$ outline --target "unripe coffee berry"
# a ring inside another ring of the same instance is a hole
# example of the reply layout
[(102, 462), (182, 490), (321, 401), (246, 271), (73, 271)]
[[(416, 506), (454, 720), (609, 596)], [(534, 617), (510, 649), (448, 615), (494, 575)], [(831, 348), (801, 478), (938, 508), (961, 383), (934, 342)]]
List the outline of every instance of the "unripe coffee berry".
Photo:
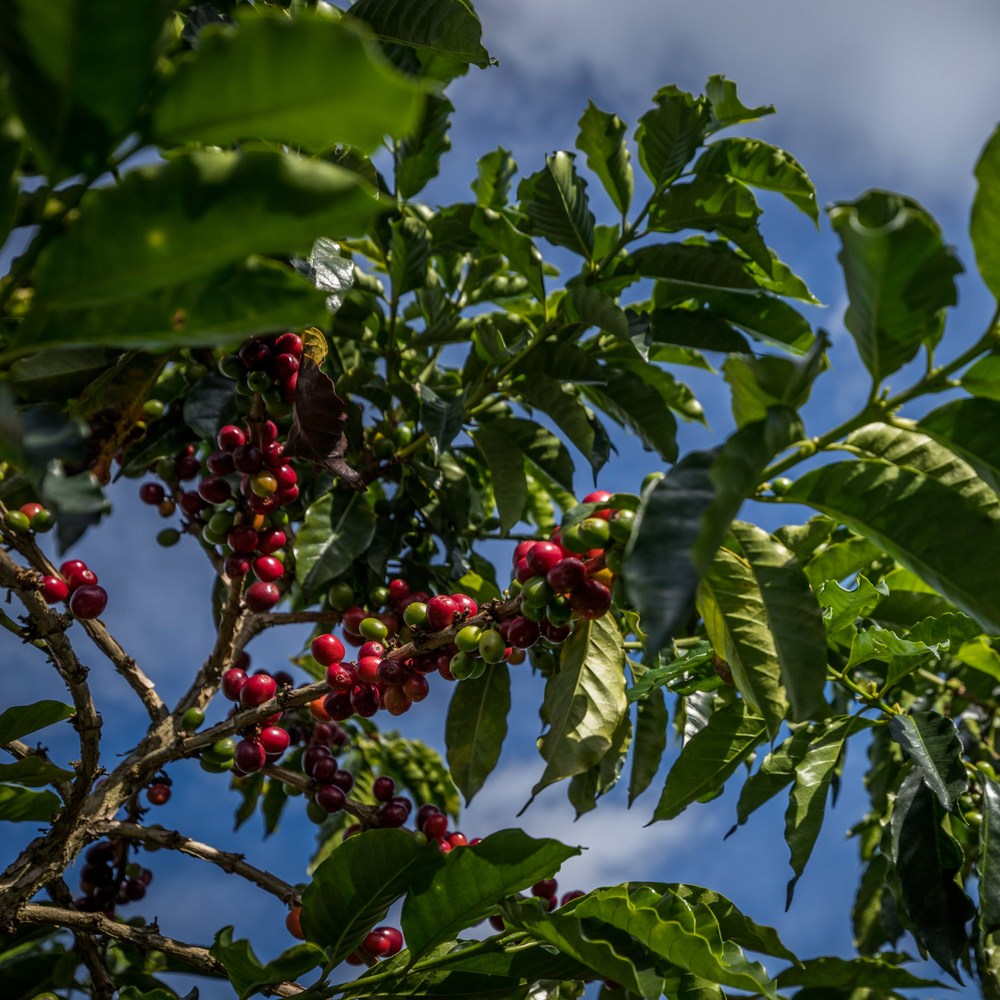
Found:
[(425, 625), (427, 622), (427, 605), (419, 601), (415, 601), (407, 606), (403, 614), (404, 623), (412, 627)]
[(787, 477), (779, 477), (771, 482), (771, 488), (773, 493), (780, 496), (788, 492), (794, 484), (793, 480)]
[(384, 623), (377, 618), (367, 617), (359, 623), (358, 630), (362, 636), (371, 641), (382, 641), (386, 639), (388, 635), (388, 630)]
[(194, 731), (198, 729), (204, 721), (206, 715), (200, 708), (192, 707), (183, 714), (181, 721), (182, 728), (186, 731)]
[(479, 644), (479, 650), (483, 660), (487, 663), (496, 663), (504, 659), (505, 643), (498, 631), (490, 630), (481, 637)]
[(304, 934), (301, 928), (300, 917), (301, 907), (294, 907), (287, 915), (285, 919), (285, 924), (286, 928), (293, 937), (299, 940), (305, 940)]

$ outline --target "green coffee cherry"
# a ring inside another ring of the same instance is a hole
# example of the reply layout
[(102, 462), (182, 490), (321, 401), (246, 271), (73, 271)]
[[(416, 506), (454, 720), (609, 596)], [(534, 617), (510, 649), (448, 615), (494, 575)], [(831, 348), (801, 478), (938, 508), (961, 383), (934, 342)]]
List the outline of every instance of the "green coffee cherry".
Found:
[(231, 354), (223, 356), (218, 363), (218, 367), (220, 372), (227, 377), (233, 379), (239, 379), (245, 377), (247, 373), (247, 369), (237, 354)]
[(553, 598), (553, 591), (543, 576), (536, 576), (525, 582), (521, 591), (522, 605), (527, 605), (533, 607), (543, 607)]
[(640, 491), (640, 495), (645, 495), (647, 489), (651, 487), (657, 482), (665, 477), (665, 473), (657, 471), (649, 474), (642, 480)]
[(165, 410), (165, 405), (163, 401), (158, 399), (147, 399), (143, 405), (143, 413), (147, 419), (156, 420), (163, 417)]
[(204, 712), (200, 708), (192, 707), (186, 711), (182, 717), (181, 724), (182, 728), (187, 731), (195, 731), (201, 726), (205, 718)]
[(280, 509), (268, 514), (268, 519), (271, 526), (277, 528), (284, 528), (288, 526), (290, 520), (287, 511)]
[(142, 866), (135, 863), (131, 863), (127, 865), (126, 864), (125, 873), (128, 878), (139, 878), (142, 872)]
[(986, 761), (978, 761), (975, 766), (978, 769), (992, 779), (996, 779), (996, 774), (992, 765)]
[(212, 746), (211, 750), (212, 754), (218, 757), (228, 759), (233, 758), (235, 753), (236, 743), (232, 738), (226, 737), (215, 742)]
[(603, 548), (610, 541), (610, 529), (609, 522), (601, 518), (588, 518), (579, 524), (579, 540), (590, 548)]
[(546, 607), (546, 616), (551, 624), (555, 626), (563, 626), (570, 623), (572, 619), (572, 610), (569, 599), (566, 595), (556, 594)]
[(233, 527), (234, 521), (234, 516), (231, 512), (225, 511), (220, 511), (212, 514), (208, 522), (208, 526), (216, 535), (225, 535)]
[(538, 606), (534, 606), (522, 603), (520, 611), (522, 616), (532, 621), (538, 622), (542, 621), (545, 616), (545, 605)]
[(323, 823), (327, 818), (327, 813), (314, 800), (310, 800), (307, 805), (306, 810), (307, 818), (313, 823), (318, 825)]
[(970, 826), (979, 827), (982, 823), (983, 817), (981, 812), (975, 810), (964, 813), (964, 818)]
[(175, 545), (180, 541), (181, 535), (177, 529), (169, 528), (160, 531), (156, 536), (156, 540), (158, 544), (164, 547), (169, 547)]
[(396, 438), (397, 444), (401, 447), (410, 443), (413, 437), (413, 428), (408, 424), (403, 423), (396, 428)]
[(523, 584), (516, 579), (511, 581), (508, 587), (508, 593), (512, 598), (521, 592)]
[(605, 555), (605, 565), (613, 574), (618, 575), (621, 571), (623, 563), (625, 551), (624, 546), (619, 544), (607, 549)]
[(362, 620), (359, 627), (360, 634), (368, 640), (382, 642), (388, 637), (388, 630), (386, 625), (377, 618), (370, 617)]
[(776, 495), (782, 495), (788, 492), (794, 484), (793, 480), (787, 477), (779, 477), (772, 481), (771, 486), (772, 492)]
[(609, 523), (609, 527), (611, 538), (620, 542), (626, 542), (631, 536), (636, 512), (628, 510), (619, 510), (612, 517)]
[(427, 605), (422, 602), (414, 602), (407, 606), (403, 614), (404, 622), (411, 627), (420, 626), (426, 624), (427, 618)]
[(354, 594), (353, 589), (348, 582), (340, 582), (334, 584), (330, 589), (328, 596), (331, 606), (336, 610), (343, 611), (352, 606), (354, 602)]
[(455, 678), (460, 681), (471, 677), (476, 661), (464, 653), (460, 652), (453, 655), (449, 663), (449, 669)]
[(55, 523), (55, 516), (53, 512), (47, 509), (41, 509), (31, 520), (31, 529), (38, 533), (45, 533), (51, 530)]
[(455, 642), (459, 650), (463, 653), (469, 653), (473, 652), (478, 648), (479, 642), (483, 634), (483, 629), (473, 625), (468, 625), (461, 629), (455, 637)]
[(426, 835), (421, 831), (415, 831), (412, 835), (415, 842), (420, 846), (424, 846), (428, 843), (428, 839)]
[(212, 531), (210, 525), (206, 524), (201, 531), (201, 538), (208, 544), (213, 546), (222, 544), (226, 542), (226, 535), (217, 533)]
[(388, 605), (390, 598), (390, 593), (388, 588), (384, 586), (375, 586), (370, 590), (369, 597), (372, 604), (382, 608)]
[(304, 794), (302, 789), (297, 786), (289, 784), (283, 784), (282, 788), (286, 796), (292, 797)]
[(4, 516), (4, 527), (11, 531), (24, 532), (29, 530), (31, 522), (27, 516), (22, 512), (18, 510), (13, 510), (7, 512)]
[(470, 674), (468, 679), (478, 679), (485, 671), (487, 664), (482, 658), (472, 660), (473, 668), (472, 673)]
[(168, 483), (174, 484), (178, 481), (173, 459), (164, 459), (157, 461), (155, 469), (155, 474), (161, 479)]
[(373, 453), (376, 459), (383, 461), (390, 459), (395, 451), (395, 447), (392, 441), (384, 436), (380, 434), (375, 437), (373, 444)]
[(231, 759), (224, 761), (216, 761), (207, 758), (203, 755), (200, 761), (201, 769), (209, 773), (221, 774), (231, 770), (235, 762)]
[(592, 546), (586, 543), (581, 537), (581, 524), (575, 524), (560, 533), (560, 542), (565, 549), (576, 554), (583, 554), (589, 551)]
[(499, 632), (491, 630), (484, 633), (479, 642), (479, 650), (483, 661), (487, 663), (497, 663), (504, 659), (506, 644)]
[(236, 384), (236, 392), (238, 399), (240, 397), (249, 399), (254, 395), (254, 391), (250, 385), (248, 378), (240, 378)]

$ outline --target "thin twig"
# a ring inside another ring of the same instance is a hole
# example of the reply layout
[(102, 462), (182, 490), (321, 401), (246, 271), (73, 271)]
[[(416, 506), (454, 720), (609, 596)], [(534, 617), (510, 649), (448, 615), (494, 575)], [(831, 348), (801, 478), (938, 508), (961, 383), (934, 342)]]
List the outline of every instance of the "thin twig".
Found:
[(335, 625), (341, 621), (342, 613), (331, 609), (322, 611), (277, 612), (247, 615), (243, 620), (233, 641), (232, 658), (236, 657), (252, 639), (268, 628), (280, 625), (304, 623), (321, 623)]
[[(76, 950), (90, 974), (95, 1000), (111, 1000), (116, 988), (105, 967), (95, 939), (92, 935), (82, 930), (72, 930)], [(71, 892), (63, 879), (59, 878), (50, 883), (47, 889), (51, 899), (59, 906), (70, 907), (73, 901)]]

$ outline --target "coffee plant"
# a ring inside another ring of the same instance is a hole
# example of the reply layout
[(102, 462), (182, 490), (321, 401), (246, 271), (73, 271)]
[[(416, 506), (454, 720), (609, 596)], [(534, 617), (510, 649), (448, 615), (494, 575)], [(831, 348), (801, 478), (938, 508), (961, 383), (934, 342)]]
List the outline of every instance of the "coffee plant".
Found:
[[(779, 193), (819, 225), (814, 186), (793, 156), (761, 141), (716, 134), (775, 111), (742, 104), (732, 81), (713, 75), (698, 96), (664, 85), (634, 128), (590, 102), (580, 119), (577, 152), (556, 151), (524, 175), (503, 147), (483, 155), (466, 199), (435, 208), (419, 200), (449, 147), (449, 81), (492, 63), (467, 0), (360, 0), (347, 10), (307, 2), (173, 6), (161, 0), (0, 1), (0, 242), (12, 233), (25, 247), (0, 282), (0, 584), (22, 607), (0, 615), (8, 640), (36, 648), (54, 697), (0, 713), (0, 819), (41, 828), (0, 876), (0, 968), (6, 997), (174, 998), (160, 973), (227, 979), (238, 997), (578, 998), (592, 981), (601, 996), (722, 1000), (725, 992), (839, 1000), (938, 985), (907, 970), (904, 933), (951, 978), (1000, 997), (1000, 639), (1000, 306), (975, 344), (955, 357), (944, 338), (961, 265), (928, 212), (908, 197), (876, 189), (828, 208), (850, 300), (845, 322), (872, 382), (862, 411), (834, 428), (807, 431), (798, 412), (826, 371), (829, 342), (793, 305), (816, 302), (803, 281), (764, 244), (754, 189)], [(813, 851), (850, 742), (867, 751), (870, 810), (853, 829), (863, 864), (852, 918), (858, 957), (798, 957), (713, 888), (646, 881), (560, 892), (554, 875), (579, 849), (510, 828), (481, 838), (455, 830), (460, 806), (482, 790), (501, 753), (513, 686), (531, 669), (545, 677), (539, 792), (562, 781), (578, 814), (594, 809), (630, 760), (630, 802), (657, 778), (671, 723), (679, 745), (651, 818), (667, 822), (741, 777), (736, 826), (787, 789), (788, 904)], [(196, 545), (205, 555), (217, 639), (173, 707), (100, 620), (117, 595), (67, 549), (111, 512), (103, 488), (121, 476), (134, 481), (161, 546)], [(156, 891), (154, 851), (176, 850), (240, 876), (285, 903), (290, 947), (266, 965), (225, 925), (206, 948), (131, 912)], [(296, 809), (318, 825), (318, 848), (297, 886), (152, 820), (172, 793), (171, 765), (190, 758), (237, 793), (239, 823), (260, 809), (268, 832)], [(1000, 297), (1000, 136), (993, 136), (979, 159), (970, 233), (981, 278)], [(729, 385), (737, 431), (715, 449), (678, 455), (677, 422), (706, 419), (680, 372), (715, 367)], [(94, 656), (108, 659), (150, 720), (144, 736), (126, 754), (108, 741), (87, 680)], [(635, 433), (651, 456), (630, 492), (585, 491), (611, 457), (608, 421)], [(447, 697), (446, 757), (376, 722)], [(253, 670), (249, 645), (267, 628), (312, 624), (307, 648), (289, 642), (289, 670)], [(808, 505), (816, 516), (770, 533), (750, 522), (755, 503)], [(67, 721), (79, 736), (79, 760), (56, 762), (33, 735)], [(598, 225), (587, 199), (600, 183), (617, 213)], [(546, 244), (581, 262), (567, 280), (541, 254)], [(948, 389), (949, 401), (914, 421), (906, 405)], [(903, 390), (886, 382), (921, 354), (927, 367)], [(492, 564), (493, 539), (517, 540), (511, 569)], [(401, 927), (383, 923), (402, 899)]]

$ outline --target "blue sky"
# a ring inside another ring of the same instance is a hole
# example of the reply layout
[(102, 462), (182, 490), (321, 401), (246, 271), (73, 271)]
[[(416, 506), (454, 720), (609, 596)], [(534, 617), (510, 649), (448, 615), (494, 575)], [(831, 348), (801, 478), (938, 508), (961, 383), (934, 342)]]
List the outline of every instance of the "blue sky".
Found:
[[(1000, 117), (1000, 10), (985, 2), (841, 2), (618, 0), (492, 0), (478, 3), (487, 46), (501, 65), (488, 71), (474, 70), (453, 86), (453, 150), (424, 197), (432, 204), (468, 199), (476, 158), (499, 144), (512, 150), (524, 173), (539, 169), (546, 151), (574, 148), (576, 123), (589, 98), (634, 125), (658, 87), (671, 82), (696, 91), (717, 71), (737, 81), (745, 104), (775, 103), (779, 114), (735, 131), (783, 145), (803, 163), (817, 184), (820, 204), (855, 197), (868, 186), (895, 189), (916, 198), (934, 214), (967, 268), (940, 356), (949, 357), (980, 335), (993, 305), (978, 277), (967, 234), (975, 158)], [(665, 771), (629, 812), (622, 786), (575, 825), (561, 784), (544, 792), (519, 822), (514, 820), (542, 766), (534, 748), (542, 686), (526, 667), (515, 670), (510, 730), (500, 765), (460, 824), (470, 837), (512, 825), (589, 848), (560, 875), (561, 890), (646, 878), (704, 883), (728, 895), (758, 922), (776, 925), (788, 945), (802, 956), (851, 953), (850, 906), (860, 876), (855, 845), (843, 834), (865, 811), (862, 746), (852, 745), (839, 804), (831, 812), (789, 914), (782, 912), (789, 871), (782, 833), (785, 801), (780, 795), (725, 844), (721, 838), (734, 820), (738, 781), (718, 800), (646, 829)], [(181, 693), (211, 646), (210, 568), (192, 544), (163, 551), (153, 541), (161, 523), (154, 510), (137, 502), (135, 483), (123, 482), (110, 491), (117, 515), (77, 546), (111, 594), (105, 621), (172, 702)], [(161, 851), (147, 858), (156, 876), (145, 901), (129, 909), (159, 920), (164, 934), (203, 944), (226, 922), (266, 960), (288, 945), (281, 903), (211, 866)], [(833, 335), (832, 371), (822, 376), (804, 413), (809, 433), (818, 433), (854, 413), (868, 394), (867, 379), (842, 323), (845, 299), (835, 239), (824, 217), (821, 230), (779, 198), (763, 197), (765, 238), (828, 306), (809, 315)], [(262, 844), (259, 818), (232, 833), (235, 798), (226, 793), (226, 781), (186, 764), (173, 766), (175, 797), (146, 819), (232, 851), (292, 882), (300, 881), (313, 846), (313, 828), (293, 806), (275, 835)], [(105, 721), (105, 756), (126, 752), (141, 734), (144, 719), (127, 687), (82, 635), (77, 640)], [(3, 635), (4, 706), (60, 695), (42, 656)], [(727, 387), (719, 377), (691, 370), (676, 372), (693, 386), (709, 414), (712, 431), (690, 424), (681, 430), (682, 450), (713, 445), (732, 429)], [(661, 465), (630, 436), (614, 435), (619, 452), (600, 476), (602, 488), (635, 490), (644, 473)], [(400, 720), (403, 732), (441, 748), (448, 693), (439, 681), (427, 700)], [(250, 647), (255, 667), (282, 668), (304, 634), (267, 632)], [(743, 514), (769, 527), (805, 519), (806, 511), (760, 506)], [(68, 726), (43, 733), (58, 762), (77, 756)], [(8, 860), (34, 831), (8, 825), (0, 829), (0, 856)], [(589, 189), (598, 221), (612, 221), (607, 200), (594, 179)], [(226, 985), (203, 987), (205, 1000), (233, 996)], [(546, 258), (572, 268), (566, 254), (545, 246)], [(900, 389), (916, 376), (904, 370), (891, 380)], [(209, 718), (221, 718), (227, 707), (216, 703)]]

